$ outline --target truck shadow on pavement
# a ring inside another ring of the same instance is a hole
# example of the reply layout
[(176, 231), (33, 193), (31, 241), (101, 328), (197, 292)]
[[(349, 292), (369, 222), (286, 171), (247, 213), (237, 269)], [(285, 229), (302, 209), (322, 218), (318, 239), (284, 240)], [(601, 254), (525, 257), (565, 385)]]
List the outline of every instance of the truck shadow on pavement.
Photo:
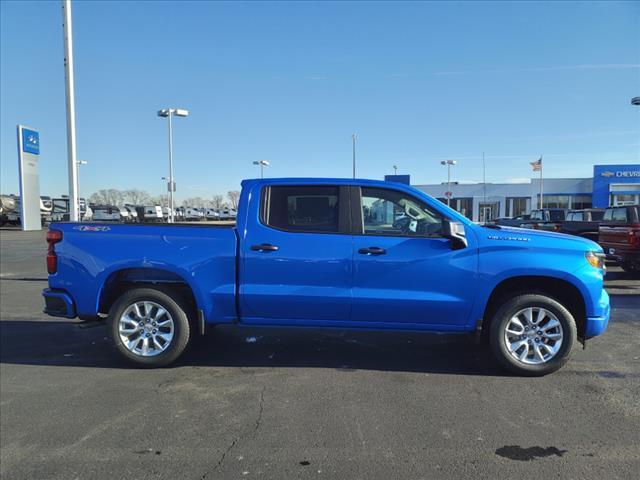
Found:
[[(361, 370), (416, 372), (446, 374), (508, 376), (492, 359), (486, 344), (477, 345), (472, 337), (465, 335), (439, 335), (409, 332), (385, 332), (282, 328), (220, 326), (213, 329), (204, 337), (196, 337), (187, 351), (171, 368), (190, 366), (206, 367), (333, 368), (346, 373)], [(82, 329), (76, 321), (35, 321), (5, 320), (0, 323), (0, 363), (11, 364), (102, 368), (133, 368), (119, 358), (107, 342), (105, 325)]]

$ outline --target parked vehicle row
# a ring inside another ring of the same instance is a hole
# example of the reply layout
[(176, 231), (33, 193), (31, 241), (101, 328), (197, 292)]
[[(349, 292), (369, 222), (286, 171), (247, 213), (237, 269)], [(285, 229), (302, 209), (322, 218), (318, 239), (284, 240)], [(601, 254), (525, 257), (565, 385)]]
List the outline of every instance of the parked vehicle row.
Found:
[(553, 231), (581, 237), (597, 242), (602, 246), (608, 259), (617, 263), (626, 271), (640, 272), (640, 205), (627, 205), (623, 206), (612, 206), (605, 209), (592, 208), (576, 210), (570, 210), (551, 208), (533, 210), (529, 218), (520, 217), (495, 219), (495, 225), (514, 226), (531, 229)]
[[(168, 221), (170, 214), (170, 208), (157, 205), (141, 205), (125, 204), (120, 206), (112, 205), (93, 204), (89, 205), (85, 198), (79, 198), (80, 221), (89, 221), (135, 223), (149, 222), (160, 223)], [(235, 220), (237, 214), (235, 210), (228, 207), (217, 209), (211, 208), (177, 207), (174, 212), (174, 219), (178, 222), (209, 221), (224, 221)], [(40, 196), (40, 208), (42, 219), (42, 225), (52, 222), (70, 221), (70, 214), (69, 199), (66, 195), (55, 199), (48, 196)], [(0, 200), (0, 226), (7, 224), (16, 225), (21, 225), (21, 204), (20, 197), (15, 195), (1, 195)]]
[[(132, 223), (156, 223), (167, 222), (171, 210), (167, 207), (161, 207), (157, 205), (151, 205), (139, 206), (127, 204), (122, 206), (104, 205), (92, 205), (93, 215), (94, 221), (102, 221)], [(229, 209), (222, 209), (218, 210), (207, 208), (183, 207), (175, 208), (174, 217), (177, 222), (188, 222), (210, 220), (233, 220), (236, 216), (235, 210)]]
[[(52, 198), (48, 196), (40, 196), (40, 210), (42, 225), (54, 221), (67, 221), (69, 218), (69, 201), (68, 197), (56, 198)], [(7, 224), (14, 225), (21, 225), (21, 199), (19, 196), (11, 195), (9, 196), (1, 196), (0, 203), (0, 226)], [(91, 220), (91, 213), (84, 198), (80, 198), (79, 201), (81, 220)]]

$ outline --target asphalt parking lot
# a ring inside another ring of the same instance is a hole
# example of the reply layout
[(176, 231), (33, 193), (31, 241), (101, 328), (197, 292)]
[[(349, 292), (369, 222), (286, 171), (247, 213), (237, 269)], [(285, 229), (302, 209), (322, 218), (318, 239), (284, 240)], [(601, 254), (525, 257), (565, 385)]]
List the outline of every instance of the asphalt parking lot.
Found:
[(42, 314), (41, 291), (46, 285), (44, 232), (4, 231), (0, 231), (0, 476), (4, 479), (110, 479), (329, 478), (333, 479), (530, 478), (612, 479), (638, 478), (640, 464), (640, 282), (614, 267), (607, 274), (607, 287), (613, 301), (612, 323), (604, 336), (588, 341), (586, 350), (576, 349), (570, 363), (558, 373), (542, 378), (516, 378), (501, 372), (484, 350), (465, 337), (401, 333), (349, 332), (314, 330), (221, 328), (196, 343), (174, 368), (147, 371), (131, 369), (116, 359), (106, 343), (104, 326), (85, 328), (76, 321), (55, 320)]

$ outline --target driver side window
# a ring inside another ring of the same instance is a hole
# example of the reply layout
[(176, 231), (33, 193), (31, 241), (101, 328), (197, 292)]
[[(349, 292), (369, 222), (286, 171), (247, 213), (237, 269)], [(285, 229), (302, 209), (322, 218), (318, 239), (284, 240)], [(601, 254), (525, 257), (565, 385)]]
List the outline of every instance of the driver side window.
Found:
[(419, 200), (402, 192), (380, 188), (368, 188), (364, 187), (361, 189), (362, 195), (362, 209), (363, 231), (365, 235), (405, 236), (420, 237), (441, 237), (443, 216)]

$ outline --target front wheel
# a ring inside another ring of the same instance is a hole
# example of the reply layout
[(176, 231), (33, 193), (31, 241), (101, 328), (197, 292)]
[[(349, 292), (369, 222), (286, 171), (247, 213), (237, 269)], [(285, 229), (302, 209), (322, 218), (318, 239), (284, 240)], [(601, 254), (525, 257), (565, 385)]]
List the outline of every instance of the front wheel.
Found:
[(150, 368), (165, 366), (176, 360), (184, 351), (190, 341), (190, 327), (185, 309), (180, 303), (178, 297), (153, 288), (136, 288), (125, 293), (115, 302), (110, 310), (107, 323), (109, 339), (119, 354), (131, 363), (137, 366)]
[(497, 312), (492, 320), (490, 331), (490, 343), (493, 354), (504, 367), (517, 374), (527, 376), (542, 376), (560, 369), (568, 360), (577, 335), (575, 320), (571, 314), (564, 306), (554, 299), (541, 294), (526, 294), (517, 296), (507, 301)]

